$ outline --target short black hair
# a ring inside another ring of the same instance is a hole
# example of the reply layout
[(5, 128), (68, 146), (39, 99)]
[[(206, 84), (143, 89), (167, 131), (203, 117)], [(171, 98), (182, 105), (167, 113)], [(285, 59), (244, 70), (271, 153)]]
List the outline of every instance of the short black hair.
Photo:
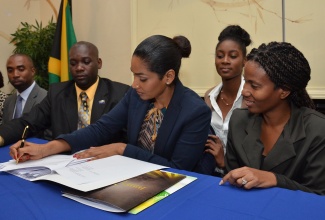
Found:
[(250, 36), (247, 31), (242, 28), (238, 25), (230, 25), (223, 29), (218, 38), (218, 42), (219, 41), (216, 47), (217, 49), (222, 42), (226, 40), (230, 40), (234, 41), (238, 43), (243, 53), (244, 57), (245, 57), (247, 52), (246, 47), (250, 45), (252, 41), (251, 40)]

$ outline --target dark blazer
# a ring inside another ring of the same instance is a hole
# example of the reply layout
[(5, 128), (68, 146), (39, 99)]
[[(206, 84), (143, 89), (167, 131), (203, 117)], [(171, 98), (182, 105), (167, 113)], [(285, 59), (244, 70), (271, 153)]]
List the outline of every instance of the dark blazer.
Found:
[(291, 104), (291, 116), (279, 138), (272, 149), (266, 157), (262, 160), (263, 145), (260, 139), (260, 134), (262, 119), (260, 115), (251, 115), (247, 109), (238, 109), (234, 111), (229, 126), (226, 159), (226, 169), (230, 170), (245, 166), (267, 171), (272, 172), (276, 175), (277, 181), (277, 186), (284, 188), (295, 190), (300, 190), (325, 195), (325, 116), (320, 113), (306, 107), (298, 108)]
[[(36, 84), (35, 84), (34, 88), (31, 91), (27, 99), (23, 110), (23, 114), (26, 113), (28, 113), (31, 109), (32, 107), (39, 103), (46, 97), (47, 93), (47, 91)], [(16, 101), (17, 97), (16, 94), (14, 94), (7, 97), (4, 103), (3, 116), (3, 123), (5, 123), (11, 120), (12, 120), (14, 111), (15, 109)]]
[[(76, 91), (75, 87), (75, 83), (72, 79), (71, 81), (58, 83), (50, 85), (48, 93), (45, 99), (38, 105), (33, 108), (29, 113), (25, 114), (19, 119), (12, 120), (4, 125), (0, 126), (0, 134), (4, 139), (6, 145), (18, 141), (20, 138), (26, 124), (30, 126), (29, 133), (28, 131), (29, 136), (33, 136), (48, 128), (52, 131), (52, 137), (54, 138), (61, 134), (65, 134), (70, 133), (77, 129), (78, 119), (78, 108)], [(103, 78), (99, 78), (99, 83), (95, 95), (92, 108), (91, 119), (91, 123), (96, 122), (101, 116), (103, 114), (109, 111), (122, 99), (129, 88), (129, 86)]]
[(103, 115), (97, 122), (83, 129), (76, 131), (69, 135), (63, 135), (58, 137), (67, 141), (70, 145), (73, 152), (88, 148), (91, 146), (100, 146), (110, 143), (114, 133), (123, 128), (127, 127), (127, 135), (129, 141), (124, 152), (124, 156), (170, 167), (187, 170), (193, 170), (200, 158), (204, 149), (208, 134), (211, 117), (211, 111), (200, 97), (196, 93), (182, 85), (180, 81), (177, 80), (173, 96), (167, 109), (162, 123), (159, 129), (154, 149), (154, 154), (137, 146), (140, 129), (151, 102), (142, 100), (134, 89), (130, 89), (127, 94), (115, 108), (107, 114)]

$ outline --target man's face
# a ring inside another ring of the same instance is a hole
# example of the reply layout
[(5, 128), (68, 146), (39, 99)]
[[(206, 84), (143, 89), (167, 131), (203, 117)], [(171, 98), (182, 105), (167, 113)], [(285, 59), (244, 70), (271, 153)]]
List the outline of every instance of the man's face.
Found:
[(6, 66), (9, 81), (20, 93), (22, 92), (26, 89), (32, 84), (34, 80), (35, 70), (32, 63), (26, 56), (22, 55), (15, 55), (8, 58)]
[(83, 90), (86, 90), (92, 85), (96, 82), (98, 75), (98, 69), (100, 69), (102, 65), (101, 59), (99, 57), (98, 59), (98, 54), (96, 52), (92, 47), (88, 47), (87, 45), (81, 45), (76, 45), (71, 48), (69, 54), (69, 67), (73, 78), (79, 88)]

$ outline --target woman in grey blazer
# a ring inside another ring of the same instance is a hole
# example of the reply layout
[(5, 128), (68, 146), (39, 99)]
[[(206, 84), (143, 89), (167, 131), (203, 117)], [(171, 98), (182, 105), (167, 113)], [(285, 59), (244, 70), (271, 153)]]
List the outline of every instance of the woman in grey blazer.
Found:
[(227, 146), (226, 161), (226, 167), (229, 172), (219, 184), (229, 183), (246, 189), (257, 188), (280, 187), (295, 190), (300, 190), (325, 195), (325, 116), (313, 109), (314, 105), (306, 90), (307, 83), (310, 79), (310, 66), (302, 53), (289, 43), (282, 43), (272, 42), (267, 45), (263, 44), (248, 55), (244, 73), (245, 83), (242, 94), (248, 108), (235, 110), (230, 121)]

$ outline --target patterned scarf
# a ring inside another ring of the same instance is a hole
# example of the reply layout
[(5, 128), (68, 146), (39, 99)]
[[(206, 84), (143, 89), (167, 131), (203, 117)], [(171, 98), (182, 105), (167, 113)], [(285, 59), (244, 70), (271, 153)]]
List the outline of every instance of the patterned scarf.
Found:
[(165, 111), (166, 111), (166, 108), (161, 109), (155, 108), (153, 104), (151, 104), (149, 109), (144, 120), (142, 125), (141, 128), (138, 139), (138, 143), (142, 148), (147, 150), (153, 153), (154, 149), (155, 142), (157, 137), (159, 128), (163, 120)]

